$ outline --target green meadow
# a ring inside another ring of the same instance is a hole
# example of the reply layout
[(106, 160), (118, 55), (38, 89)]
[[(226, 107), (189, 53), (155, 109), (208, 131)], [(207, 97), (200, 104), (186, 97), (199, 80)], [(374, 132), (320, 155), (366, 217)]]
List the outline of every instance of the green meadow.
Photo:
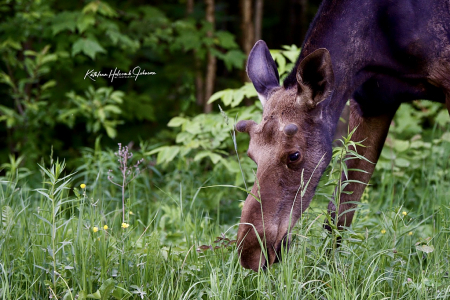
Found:
[[(238, 120), (260, 121), (262, 108), (253, 85), (245, 80), (245, 61), (248, 53), (241, 41), (251, 41), (249, 27), (238, 6), (229, 1), (154, 0), (149, 5), (143, 1), (7, 1), (0, 1), (0, 300), (33, 299), (315, 299), (349, 300), (386, 299), (450, 299), (450, 117), (443, 104), (421, 101), (403, 104), (396, 115), (374, 174), (363, 195), (351, 227), (330, 233), (323, 228), (328, 203), (339, 198), (334, 192), (347, 183), (340, 177), (345, 158), (354, 154), (347, 134), (334, 150), (332, 161), (323, 176), (311, 205), (290, 233), (292, 240), (289, 250), (283, 248), (282, 261), (263, 271), (255, 272), (241, 267), (235, 241), (243, 202), (255, 181), (256, 164), (246, 156), (249, 140), (248, 135), (235, 132), (234, 127)], [(259, 15), (259, 31), (270, 46), (275, 48), (271, 52), (282, 81), (293, 67), (301, 49), (291, 43), (299, 44), (321, 1), (266, 1)], [(303, 3), (301, 24), (292, 18), (279, 17), (299, 10), (297, 3)], [(116, 70), (124, 74), (133, 70), (146, 70), (138, 76), (106, 77)], [(292, 32), (280, 28), (297, 28), (294, 42)]]
[[(335, 148), (333, 161), (322, 180), (312, 204), (292, 231), (293, 240), (288, 253), (284, 253), (283, 261), (265, 271), (255, 272), (241, 268), (235, 242), (241, 201), (245, 198), (245, 187), (240, 189), (227, 182), (220, 186), (198, 181), (205, 171), (196, 169), (196, 162), (180, 156), (162, 172), (138, 160), (147, 158), (148, 151), (138, 151), (133, 154), (124, 145), (120, 150), (85, 149), (76, 171), (69, 173), (63, 161), (49, 157), (33, 172), (19, 166), (19, 161), (12, 160), (2, 165), (7, 175), (1, 178), (0, 202), (1, 212), (0, 259), (1, 299), (301, 299), (450, 299), (449, 261), (450, 257), (450, 208), (448, 199), (450, 142), (447, 134), (436, 129), (430, 132), (431, 139), (426, 141), (417, 135), (409, 140), (395, 139), (395, 125), (390, 134), (375, 174), (363, 197), (352, 226), (344, 231), (330, 234), (321, 227), (326, 217), (326, 206), (338, 181), (337, 176), (342, 157), (346, 154), (345, 146)], [(208, 178), (215, 182), (214, 174), (208, 173)], [(339, 235), (342, 240), (339, 248), (336, 239)]]

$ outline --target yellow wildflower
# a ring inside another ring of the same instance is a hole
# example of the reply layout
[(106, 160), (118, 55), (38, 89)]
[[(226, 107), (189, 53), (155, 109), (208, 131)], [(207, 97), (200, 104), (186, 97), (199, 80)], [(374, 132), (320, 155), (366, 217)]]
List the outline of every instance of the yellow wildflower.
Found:
[(383, 228), (381, 231), (382, 234), (385, 234), (386, 232), (385, 228), (384, 230)]
[(133, 215), (135, 214), (131, 211), (129, 211), (130, 216), (131, 215)]
[(411, 231), (407, 234), (411, 236), (413, 233), (412, 231)]
[(80, 184), (80, 188), (83, 189), (87, 188), (86, 187), (86, 184), (82, 183), (84, 184)]
[(98, 232), (99, 228), (96, 226), (93, 227), (93, 231), (94, 233)]
[(408, 212), (404, 211), (401, 213), (405, 216), (408, 214), (406, 213)]
[(107, 230), (109, 227), (106, 225), (104, 225), (103, 228), (105, 230)]
[(128, 228), (129, 226), (130, 225), (126, 223), (122, 223), (121, 226), (123, 228)]

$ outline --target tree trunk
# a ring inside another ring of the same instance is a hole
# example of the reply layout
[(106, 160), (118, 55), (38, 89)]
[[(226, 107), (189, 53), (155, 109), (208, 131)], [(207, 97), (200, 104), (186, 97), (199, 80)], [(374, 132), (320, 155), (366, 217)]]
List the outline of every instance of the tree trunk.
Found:
[[(253, 9), (252, 0), (240, 0), (241, 22), (241, 31), (242, 35), (241, 38), (241, 42), (242, 48), (247, 58), (254, 44), (255, 40), (255, 27), (258, 16), (255, 15), (255, 24), (252, 17), (253, 13)], [(241, 77), (243, 81), (250, 81), (244, 68), (241, 72)], [(253, 104), (250, 99), (246, 98), (244, 102), (247, 107)], [(246, 60), (245, 64), (248, 62)]]
[(242, 39), (242, 43), (243, 49), (246, 55), (249, 54), (255, 41), (254, 38), (254, 31), (255, 27), (252, 20), (252, 0), (241, 0), (240, 3), (241, 12), (242, 16), (241, 25)]
[(263, 9), (263, 0), (256, 0), (255, 7), (254, 26), (255, 24), (254, 35), (254, 40), (255, 42), (262, 39), (262, 29)]
[[(194, 56), (195, 78), (195, 85), (196, 101), (197, 105), (202, 106), (203, 106), (204, 100), (204, 82), (203, 77), (202, 64), (200, 60), (197, 56), (197, 51), (195, 48), (193, 51)], [(194, 0), (187, 0), (186, 3), (186, 15), (188, 16), (192, 14), (194, 10)]]
[(186, 3), (186, 11), (187, 15), (188, 15), (192, 14), (194, 7), (194, 0), (187, 0)]
[[(204, 113), (208, 113), (212, 111), (212, 104), (207, 104), (207, 102), (213, 93), (216, 73), (216, 58), (209, 50), (207, 57), (207, 68), (205, 82), (205, 91), (203, 107), (204, 109)], [(212, 24), (212, 30), (206, 33), (208, 37), (212, 37), (215, 26), (215, 18), (214, 11), (215, 7), (214, 0), (205, 0), (206, 8), (206, 21)]]

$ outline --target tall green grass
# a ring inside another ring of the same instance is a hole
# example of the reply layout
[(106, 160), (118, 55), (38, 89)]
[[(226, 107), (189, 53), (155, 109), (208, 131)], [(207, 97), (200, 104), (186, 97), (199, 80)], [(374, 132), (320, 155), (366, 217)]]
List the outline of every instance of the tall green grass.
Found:
[(341, 233), (341, 247), (333, 247), (336, 237), (328, 234), (322, 227), (332, 189), (324, 186), (292, 232), (293, 240), (288, 253), (284, 253), (282, 262), (260, 273), (241, 268), (235, 245), (227, 241), (235, 239), (239, 215), (221, 221), (221, 202), (216, 202), (216, 207), (203, 207), (203, 193), (228, 193), (228, 188), (201, 189), (185, 179), (163, 185), (169, 179), (149, 168), (128, 185), (125, 196), (126, 228), (122, 227), (122, 191), (107, 182), (108, 169), (117, 170), (113, 153), (87, 148), (78, 173), (72, 174), (66, 171), (64, 162), (54, 161), (38, 169), (42, 178), (39, 185), (28, 181), (29, 171), (20, 169), (14, 160), (4, 166), (7, 175), (0, 182), (1, 229), (0, 234), (0, 299), (273, 299), (450, 299), (450, 207), (448, 198), (449, 176), (446, 168), (450, 152), (449, 144), (442, 141), (434, 143), (420, 162), (421, 168), (396, 176), (392, 170), (380, 168), (364, 195), (351, 227)]

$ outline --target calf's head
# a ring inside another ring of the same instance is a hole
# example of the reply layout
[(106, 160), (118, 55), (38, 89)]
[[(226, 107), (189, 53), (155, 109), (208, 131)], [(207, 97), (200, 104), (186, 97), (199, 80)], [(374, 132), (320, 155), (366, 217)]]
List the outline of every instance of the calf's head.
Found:
[(332, 136), (326, 102), (334, 88), (334, 78), (329, 51), (325, 49), (319, 49), (308, 55), (300, 62), (296, 71), (296, 83), (286, 87), (279, 86), (279, 75), (275, 64), (264, 41), (257, 41), (250, 54), (247, 65), (247, 73), (253, 84), (263, 105), (263, 115), (260, 125), (250, 120), (239, 121), (236, 126), (237, 131), (249, 133), (250, 137), (248, 154), (257, 164), (256, 180), (251, 192), (244, 204), (239, 227), (237, 241), (242, 266), (256, 271), (260, 268), (265, 268), (280, 260), (281, 246), (287, 247), (290, 240), (288, 232), (309, 205), (318, 182), (331, 157), (331, 140)]

